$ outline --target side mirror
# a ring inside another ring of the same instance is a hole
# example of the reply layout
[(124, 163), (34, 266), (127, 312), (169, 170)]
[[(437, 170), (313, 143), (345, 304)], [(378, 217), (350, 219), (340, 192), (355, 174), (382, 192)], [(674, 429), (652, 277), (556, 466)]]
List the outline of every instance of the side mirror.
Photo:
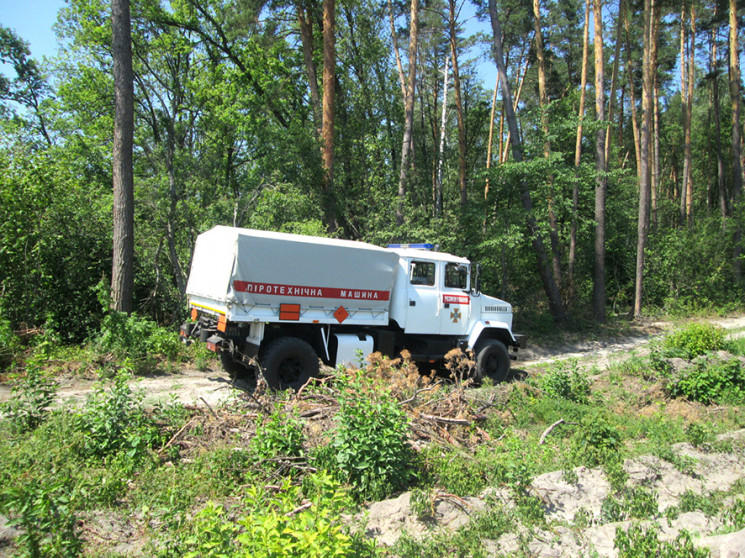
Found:
[(473, 280), (473, 286), (474, 294), (477, 295), (480, 293), (480, 282), (481, 264), (476, 262), (475, 266)]

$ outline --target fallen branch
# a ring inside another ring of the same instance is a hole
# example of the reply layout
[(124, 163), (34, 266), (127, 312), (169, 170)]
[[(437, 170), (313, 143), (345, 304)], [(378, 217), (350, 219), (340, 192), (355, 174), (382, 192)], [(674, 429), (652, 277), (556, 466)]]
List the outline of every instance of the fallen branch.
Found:
[(312, 507), (312, 502), (306, 500), (302, 505), (290, 511), (285, 514), (287, 517), (291, 517), (294, 515)]
[(207, 401), (202, 397), (200, 397), (200, 400), (206, 405), (208, 409), (211, 413), (215, 419), (219, 420), (219, 418)]
[(194, 421), (194, 419), (191, 419), (174, 434), (169, 440), (157, 453), (160, 454), (173, 444), (173, 443)]
[(557, 421), (551, 425), (544, 431), (539, 440), (538, 446), (543, 445), (547, 437), (553, 430), (555, 428), (561, 424), (562, 424), (566, 423), (565, 422), (563, 418)]
[(430, 420), (447, 424), (459, 425), (470, 426), (472, 423), (472, 421), (465, 419), (457, 419), (438, 416), (422, 414), (420, 416), (424, 419)]

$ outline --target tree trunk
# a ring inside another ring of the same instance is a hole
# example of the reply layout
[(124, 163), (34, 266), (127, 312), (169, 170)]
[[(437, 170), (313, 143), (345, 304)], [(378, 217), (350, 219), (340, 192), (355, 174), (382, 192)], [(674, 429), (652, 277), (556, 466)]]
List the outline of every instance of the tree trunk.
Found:
[[(733, 166), (732, 170), (733, 180), (732, 193), (733, 199), (732, 214), (736, 216), (740, 215), (740, 206), (742, 195), (742, 177), (740, 123), (740, 104), (741, 90), (738, 43), (738, 29), (736, 0), (729, 0), (729, 75), (732, 118), (732, 154)], [(735, 219), (733, 262), (735, 279), (738, 283), (743, 280), (742, 243), (742, 222)]]
[[(561, 299), (559, 291), (553, 278), (543, 242), (540, 236), (537, 225), (533, 216), (533, 210), (529, 184), (522, 178), (520, 182), (522, 204), (526, 214), (526, 222), (528, 230), (537, 259), (539, 271), (548, 300), (550, 311), (555, 320), (562, 321), (566, 319), (566, 314)], [(523, 155), (517, 120), (515, 113), (504, 61), (501, 26), (497, 15), (496, 0), (489, 0), (489, 12), (492, 25), (494, 44), (494, 51), (499, 77), (501, 84), (505, 115), (510, 132), (513, 158), (518, 163), (523, 161)]]
[(312, 19), (309, 10), (305, 9), (299, 2), (297, 7), (299, 27), (304, 59), (310, 92), (311, 103), (318, 136), (321, 137), (322, 133), (322, 108), (318, 86), (317, 69), (313, 57), (313, 42)]
[(726, 230), (727, 204), (727, 197), (724, 170), (724, 162), (721, 137), (721, 117), (719, 87), (719, 64), (717, 52), (716, 35), (716, 28), (712, 28), (711, 35), (711, 49), (710, 54), (713, 79), (712, 80), (712, 99), (715, 131), (714, 134), (716, 156), (717, 164), (716, 179), (720, 213), (722, 221), (722, 230)]
[(638, 118), (636, 104), (636, 97), (633, 72), (634, 70), (630, 37), (629, 20), (624, 13), (624, 25), (626, 36), (626, 51), (627, 61), (626, 66), (629, 89), (629, 103), (631, 111), (632, 134), (634, 143), (636, 167), (637, 171), (637, 175), (639, 178), (640, 156), (640, 140), (638, 126)]
[(323, 110), (322, 133), (323, 152), (322, 157), (324, 173), (323, 185), (324, 195), (324, 218), (326, 227), (332, 232), (338, 228), (334, 208), (334, 141), (335, 107), (334, 99), (335, 85), (335, 0), (323, 0), (323, 58), (324, 62), (323, 75)]
[(115, 112), (112, 160), (113, 164), (113, 256), (111, 292), (114, 310), (129, 313), (133, 310), (134, 272), (134, 211), (133, 164), (134, 98), (129, 0), (112, 0), (112, 18), (113, 40), (112, 44), (115, 97)]
[(453, 82), (458, 123), (459, 165), (459, 178), (460, 200), (462, 206), (467, 205), (467, 194), (466, 173), (467, 169), (466, 152), (466, 143), (465, 122), (461, 92), (461, 87), (457, 51), (455, 0), (449, 0), (449, 31), (450, 35), (449, 39), (453, 70)]
[[(540, 0), (533, 0), (533, 9), (536, 55), (538, 63), (539, 103), (541, 110), (541, 125), (544, 138), (544, 156), (547, 160), (550, 156), (551, 146), (549, 139), (548, 108), (548, 97), (546, 85), (546, 79), (545, 56), (543, 44), (540, 8)], [(554, 209), (553, 196), (553, 176), (548, 176), (549, 192), (547, 203), (552, 261), (552, 270), (556, 284), (561, 291), (561, 260), (558, 230), (558, 224)]]
[(572, 300), (574, 292), (574, 270), (576, 259), (577, 232), (579, 189), (579, 169), (581, 162), (582, 141), (586, 99), (586, 90), (589, 56), (589, 24), (590, 0), (585, 0), (585, 15), (583, 31), (583, 47), (578, 122), (575, 146), (575, 179), (572, 191), (572, 220), (570, 232), (570, 242), (568, 262), (568, 301)]
[(490, 186), (490, 181), (488, 176), (488, 172), (491, 167), (492, 153), (493, 144), (494, 124), (496, 109), (497, 94), (499, 87), (499, 77), (497, 76), (493, 93), (492, 104), (490, 116), (490, 120), (488, 140), (486, 165), (487, 173), (487, 177), (485, 182), (484, 195), (484, 200), (488, 199), (488, 197)]
[(441, 216), (443, 207), (443, 190), (442, 185), (444, 161), (444, 151), (446, 134), (447, 112), (448, 78), (448, 70), (449, 58), (445, 56), (442, 105), (439, 140), (439, 150), (437, 170), (436, 188), (435, 197), (435, 216), (439, 218)]
[(594, 32), (595, 66), (596, 117), (599, 124), (596, 136), (596, 169), (597, 175), (595, 193), (595, 235), (593, 285), (593, 314), (596, 321), (604, 322), (606, 318), (605, 307), (606, 294), (605, 277), (605, 237), (606, 203), (607, 183), (605, 159), (605, 129), (600, 123), (605, 120), (604, 69), (602, 29), (602, 0), (594, 0)]
[(411, 10), (408, 77), (405, 99), (405, 119), (398, 190), (398, 203), (396, 213), (396, 225), (401, 226), (404, 220), (403, 213), (407, 187), (409, 159), (411, 147), (416, 77), (418, 29), (418, 0), (411, 0)]
[(616, 24), (616, 38), (614, 58), (612, 69), (612, 73), (610, 91), (610, 97), (608, 115), (608, 126), (606, 136), (605, 153), (606, 170), (609, 166), (611, 141), (612, 136), (611, 132), (615, 110), (616, 92), (618, 79), (621, 51), (623, 20), (626, 11), (625, 0), (619, 0), (618, 14)]
[(652, 14), (655, 9), (655, 0), (645, 0), (644, 5), (643, 74), (642, 109), (642, 119), (640, 145), (640, 183), (637, 250), (635, 292), (633, 313), (635, 318), (641, 317), (642, 298), (643, 292), (644, 254), (648, 235), (650, 215), (650, 183), (649, 179), (650, 129), (652, 121), (652, 93), (653, 85), (652, 68), (656, 65), (656, 61), (651, 59), (652, 43), (656, 38), (653, 34)]

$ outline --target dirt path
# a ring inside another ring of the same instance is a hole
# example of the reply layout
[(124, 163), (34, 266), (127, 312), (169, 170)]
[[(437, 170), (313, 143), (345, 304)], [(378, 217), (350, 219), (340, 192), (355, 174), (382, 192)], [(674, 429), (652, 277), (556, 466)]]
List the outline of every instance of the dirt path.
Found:
[[(513, 366), (519, 369), (548, 362), (556, 359), (579, 358), (585, 365), (607, 366), (609, 362), (635, 349), (642, 352), (649, 341), (671, 327), (669, 322), (657, 322), (640, 327), (633, 334), (609, 339), (568, 341), (554, 346), (542, 346), (539, 340), (531, 340), (528, 348), (520, 352)], [(209, 369), (202, 371), (186, 367), (175, 373), (167, 373), (142, 377), (134, 380), (135, 385), (144, 391), (146, 404), (152, 405), (159, 401), (165, 402), (173, 397), (186, 404), (217, 406), (235, 393), (229, 376), (216, 365)], [(63, 376), (59, 378), (58, 405), (78, 405), (85, 401), (86, 396), (99, 384), (98, 380), (76, 376)], [(745, 316), (730, 318), (716, 318), (709, 321), (727, 329), (737, 330), (734, 335), (745, 336)], [(11, 386), (7, 383), (0, 383), (0, 401), (7, 401), (12, 397)], [(252, 383), (245, 380), (235, 383), (239, 389), (252, 389)]]

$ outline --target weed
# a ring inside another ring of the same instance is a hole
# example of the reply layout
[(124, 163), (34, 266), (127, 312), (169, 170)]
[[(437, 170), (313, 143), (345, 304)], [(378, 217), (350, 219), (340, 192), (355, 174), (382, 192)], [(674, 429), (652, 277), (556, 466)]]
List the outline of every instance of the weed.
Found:
[(423, 490), (415, 487), (410, 494), (410, 509), (420, 521), (433, 518), (435, 514), (434, 493), (430, 490)]
[(687, 490), (681, 495), (678, 507), (682, 513), (697, 511), (701, 511), (708, 517), (713, 517), (719, 512), (720, 506), (720, 498), (715, 494), (702, 494), (696, 493), (690, 490)]
[(10, 516), (9, 526), (19, 526), (22, 530), (17, 542), (23, 556), (34, 558), (45, 556), (65, 558), (77, 556), (83, 544), (75, 532), (76, 518), (72, 510), (70, 487), (65, 483), (54, 478), (39, 483), (32, 483), (11, 489), (4, 494), (2, 512)]
[(303, 426), (299, 419), (292, 415), (284, 412), (282, 405), (277, 404), (274, 411), (268, 418), (265, 424), (259, 426), (251, 442), (251, 448), (259, 460), (267, 460), (280, 457), (300, 457), (304, 454), (302, 445), (304, 441)]
[(88, 399), (82, 411), (77, 414), (75, 422), (76, 429), (85, 434), (84, 452), (88, 455), (104, 456), (125, 449), (132, 460), (140, 457), (146, 449), (151, 447), (161, 440), (160, 435), (152, 420), (146, 414), (142, 406), (143, 393), (132, 391), (128, 383), (132, 376), (125, 370), (118, 373), (108, 391), (101, 385)]
[(622, 527), (617, 527), (614, 542), (614, 546), (618, 551), (619, 558), (646, 558), (652, 556), (660, 558), (705, 558), (709, 556), (709, 551), (705, 549), (698, 549), (694, 547), (690, 535), (683, 529), (674, 541), (660, 542), (655, 531), (633, 523), (626, 532)]
[(745, 396), (745, 373), (739, 360), (735, 359), (723, 360), (702, 357), (696, 360), (676, 377), (674, 377), (668, 386), (669, 393), (676, 398), (682, 396), (692, 401), (697, 401), (706, 404), (718, 401), (729, 401), (733, 402), (742, 401)]
[(411, 476), (412, 451), (407, 440), (408, 421), (406, 415), (389, 392), (359, 371), (350, 371), (348, 376), (342, 380), (342, 390), (339, 396), (340, 407), (336, 416), (337, 424), (332, 436), (331, 444), (319, 456), (322, 462), (326, 460), (341, 480), (354, 486), (360, 499), (375, 499), (384, 498), (407, 484)]
[(44, 421), (49, 411), (48, 407), (55, 399), (57, 387), (56, 382), (43, 376), (36, 366), (28, 366), (25, 377), (16, 385), (12, 389), (13, 396), (10, 401), (1, 405), (0, 410), (8, 415), (15, 430), (21, 433), (34, 429)]
[(745, 500), (737, 500), (723, 512), (723, 522), (727, 530), (732, 531), (737, 531), (745, 528)]
[(586, 402), (590, 393), (590, 383), (586, 376), (579, 368), (578, 360), (575, 358), (570, 358), (559, 362), (551, 366), (538, 380), (539, 387), (548, 394), (554, 396), (559, 397), (580, 403)]
[(684, 327), (675, 331), (663, 339), (663, 348), (669, 356), (679, 356), (684, 358), (691, 359), (705, 354), (709, 352), (723, 349), (725, 344), (725, 334), (723, 329), (714, 325), (706, 323), (692, 323)]
[(699, 423), (693, 422), (688, 424), (685, 431), (688, 441), (695, 447), (700, 447), (711, 442), (713, 438), (711, 431), (706, 427)]
[(599, 465), (615, 460), (620, 459), (622, 438), (619, 429), (614, 425), (600, 412), (595, 411), (587, 414), (582, 419), (577, 433), (573, 439), (575, 452), (579, 459), (591, 467)]
[(737, 356), (745, 356), (745, 337), (739, 337), (734, 339), (730, 339), (725, 342), (725, 349), (730, 353)]

